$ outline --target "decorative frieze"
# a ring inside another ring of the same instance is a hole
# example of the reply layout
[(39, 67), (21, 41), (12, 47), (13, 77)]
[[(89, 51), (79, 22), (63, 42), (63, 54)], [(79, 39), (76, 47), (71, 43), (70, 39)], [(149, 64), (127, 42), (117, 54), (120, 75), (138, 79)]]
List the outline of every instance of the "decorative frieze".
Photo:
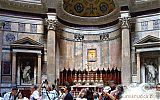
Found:
[(74, 36), (74, 40), (77, 41), (82, 41), (84, 39), (84, 35), (82, 34), (75, 34)]
[(109, 34), (100, 34), (100, 40), (108, 40), (109, 38)]

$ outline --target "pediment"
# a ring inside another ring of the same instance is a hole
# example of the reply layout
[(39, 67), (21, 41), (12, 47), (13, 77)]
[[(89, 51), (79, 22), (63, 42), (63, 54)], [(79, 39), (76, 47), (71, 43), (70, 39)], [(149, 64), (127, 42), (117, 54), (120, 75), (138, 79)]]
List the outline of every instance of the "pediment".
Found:
[(20, 45), (42, 45), (42, 44), (28, 37), (24, 37), (26, 38), (23, 38), (13, 42), (12, 45), (18, 44), (17, 45), (19, 44)]
[(160, 38), (149, 35), (147, 35), (147, 36), (143, 38), (134, 44), (135, 47), (140, 48), (145, 48), (148, 47), (146, 48), (150, 47), (148, 48), (159, 47), (160, 45)]
[(12, 42), (11, 47), (11, 48), (15, 48), (28, 49), (43, 49), (43, 44), (40, 43), (28, 37), (27, 37), (20, 39), (16, 41)]
[(147, 35), (147, 36), (136, 42), (136, 44), (140, 44), (149, 43), (160, 42), (160, 38), (149, 35)]

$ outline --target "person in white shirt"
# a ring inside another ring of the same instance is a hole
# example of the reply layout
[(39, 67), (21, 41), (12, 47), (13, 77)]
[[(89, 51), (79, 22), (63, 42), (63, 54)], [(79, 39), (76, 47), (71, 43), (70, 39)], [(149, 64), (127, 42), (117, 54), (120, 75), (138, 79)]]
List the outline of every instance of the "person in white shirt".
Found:
[(18, 99), (17, 95), (18, 91), (18, 88), (16, 87), (12, 87), (11, 92), (6, 93), (4, 96), (4, 100), (17, 100)]
[(60, 89), (60, 91), (59, 100), (63, 100), (65, 96), (64, 88), (65, 89), (64, 87)]
[(59, 95), (59, 93), (58, 95), (56, 88), (55, 90), (55, 85), (52, 85), (52, 90), (48, 92), (50, 93), (48, 95), (50, 98), (50, 100), (59, 100), (59, 97), (58, 99)]
[(39, 100), (40, 99), (40, 95), (38, 87), (35, 85), (33, 87), (32, 85), (30, 89), (31, 93), (30, 100)]

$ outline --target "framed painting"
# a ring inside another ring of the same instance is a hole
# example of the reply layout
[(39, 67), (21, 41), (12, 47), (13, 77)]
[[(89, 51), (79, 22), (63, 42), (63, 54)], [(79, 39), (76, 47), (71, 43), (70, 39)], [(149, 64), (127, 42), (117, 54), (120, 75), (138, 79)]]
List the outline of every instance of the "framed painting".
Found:
[(87, 58), (88, 62), (95, 62), (97, 59), (97, 50), (95, 49), (88, 49), (87, 52)]

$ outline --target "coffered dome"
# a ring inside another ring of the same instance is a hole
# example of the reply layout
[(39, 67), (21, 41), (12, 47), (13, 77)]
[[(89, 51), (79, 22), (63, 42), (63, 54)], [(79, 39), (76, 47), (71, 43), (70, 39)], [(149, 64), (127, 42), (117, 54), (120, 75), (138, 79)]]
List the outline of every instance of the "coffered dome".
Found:
[(85, 17), (97, 17), (106, 15), (113, 11), (115, 9), (115, 5), (113, 0), (63, 0), (63, 7), (65, 11), (73, 15)]

